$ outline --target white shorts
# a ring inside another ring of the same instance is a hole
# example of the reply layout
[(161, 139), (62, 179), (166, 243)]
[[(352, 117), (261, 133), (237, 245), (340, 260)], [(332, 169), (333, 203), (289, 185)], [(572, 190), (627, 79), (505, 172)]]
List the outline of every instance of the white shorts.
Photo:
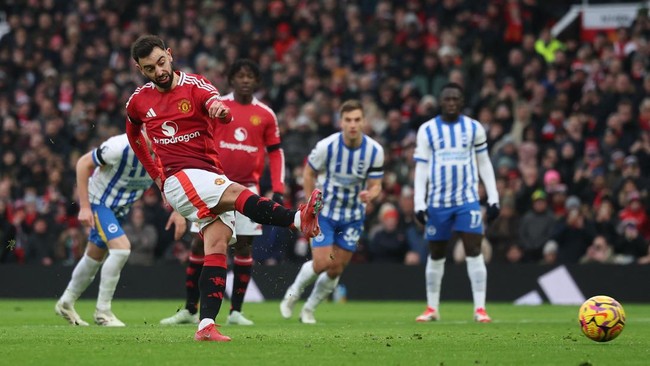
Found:
[[(246, 216), (236, 211), (231, 211), (234, 212), (235, 222), (235, 227), (237, 235), (248, 236), (258, 236), (262, 235), (262, 225), (255, 222)], [(199, 233), (199, 227), (197, 224), (193, 223), (190, 228), (190, 232), (195, 233)], [(257, 186), (253, 185), (246, 187), (251, 191), (256, 194), (260, 194)]]
[(233, 234), (229, 244), (236, 242), (235, 216), (233, 211), (225, 212), (219, 215), (215, 215), (209, 210), (218, 204), (226, 188), (233, 184), (226, 176), (203, 170), (195, 169), (185, 169), (167, 178), (163, 187), (166, 199), (171, 206), (184, 217), (198, 226), (198, 232), (200, 232), (209, 224), (218, 219), (219, 219), (232, 230)]

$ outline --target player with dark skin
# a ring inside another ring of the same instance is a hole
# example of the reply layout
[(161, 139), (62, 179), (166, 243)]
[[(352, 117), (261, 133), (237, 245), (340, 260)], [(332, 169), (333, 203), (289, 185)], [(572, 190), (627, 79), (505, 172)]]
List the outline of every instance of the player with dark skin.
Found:
[[(429, 247), (432, 259), (441, 259), (445, 257), (447, 252), (447, 246), (449, 242), (455, 242), (458, 236), (462, 240), (466, 255), (471, 257), (478, 256), (481, 252), (482, 234), (478, 234), (462, 232), (457, 232), (450, 241), (429, 241)], [(441, 94), (440, 103), (442, 121), (449, 123), (455, 123), (459, 119), (464, 103), (464, 97), (462, 91), (456, 88), (445, 88)], [(499, 215), (499, 207), (495, 205), (488, 206), (487, 215), (488, 221), (491, 221)], [(425, 217), (426, 211), (419, 211), (416, 216), (423, 225), (426, 221)]]
[(462, 240), (465, 251), (468, 275), (471, 283), (474, 302), (474, 321), (485, 323), (492, 321), (485, 310), (487, 271), (481, 249), (483, 234), (483, 222), (481, 213), (478, 180), (482, 181), (487, 194), (488, 205), (486, 216), (488, 224), (499, 215), (499, 196), (493, 169), (488, 153), (487, 138), (485, 130), (481, 123), (462, 114), (464, 99), (462, 87), (454, 82), (443, 87), (440, 98), (441, 114), (422, 125), (418, 131), (415, 155), (416, 167), (414, 182), (415, 187), (414, 202), (417, 220), (425, 226), (425, 236), (429, 242), (430, 256), (427, 260), (425, 272), (427, 295), (427, 310), (415, 319), (419, 322), (437, 321), (440, 317), (438, 307), (448, 243), (458, 237)]

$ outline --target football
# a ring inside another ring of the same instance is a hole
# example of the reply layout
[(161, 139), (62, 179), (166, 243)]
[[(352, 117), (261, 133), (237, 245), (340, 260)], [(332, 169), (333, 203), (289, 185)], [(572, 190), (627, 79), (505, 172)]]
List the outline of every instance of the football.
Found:
[(607, 342), (612, 340), (619, 336), (625, 325), (626, 318), (624, 310), (620, 303), (609, 296), (599, 295), (590, 298), (583, 303), (579, 310), (579, 321), (582, 332), (589, 338), (598, 342)]

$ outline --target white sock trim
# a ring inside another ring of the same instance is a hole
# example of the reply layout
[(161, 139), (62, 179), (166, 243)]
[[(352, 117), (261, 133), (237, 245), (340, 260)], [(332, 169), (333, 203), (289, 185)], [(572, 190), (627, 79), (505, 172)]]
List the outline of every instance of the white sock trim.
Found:
[(202, 318), (199, 324), (198, 329), (199, 330), (201, 330), (207, 326), (211, 324), (215, 324), (215, 323), (214, 319), (206, 318), (203, 319)]
[(294, 225), (297, 230), (300, 230), (301, 226), (301, 220), (300, 215), (301, 211), (296, 211), (295, 215), (294, 216)]

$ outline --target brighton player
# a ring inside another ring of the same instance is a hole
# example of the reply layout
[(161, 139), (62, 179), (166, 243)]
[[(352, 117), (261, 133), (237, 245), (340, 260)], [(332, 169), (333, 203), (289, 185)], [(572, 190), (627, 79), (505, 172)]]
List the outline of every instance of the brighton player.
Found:
[[(130, 254), (130, 243), (121, 226), (122, 221), (132, 205), (153, 183), (131, 149), (126, 135), (122, 134), (108, 139), (99, 146), (81, 157), (76, 163), (76, 176), (80, 210), (78, 216), (79, 221), (91, 229), (85, 253), (75, 267), (67, 287), (55, 306), (55, 312), (73, 325), (88, 326), (75, 310), (74, 305), (76, 301), (93, 280), (100, 266), (102, 266), (96, 309), (94, 316), (95, 324), (114, 327), (126, 325), (112, 313), (111, 303), (122, 269)], [(174, 211), (167, 223), (167, 229), (175, 224), (175, 238), (179, 239), (186, 231), (186, 220)]]
[[(230, 337), (221, 334), (217, 329), (214, 321), (221, 307), (226, 282), (227, 248), (236, 234), (233, 209), (258, 223), (299, 228), (308, 238), (319, 234), (318, 216), (322, 204), (320, 190), (313, 190), (307, 203), (297, 211), (289, 210), (274, 202), (255, 194), (242, 185), (231, 181), (224, 173), (216, 149), (213, 135), (216, 123), (230, 123), (232, 118), (229, 108), (222, 103), (217, 89), (201, 76), (174, 70), (172, 66), (172, 52), (158, 36), (146, 35), (139, 38), (132, 44), (131, 53), (138, 69), (150, 82), (136, 89), (127, 103), (127, 134), (131, 146), (149, 174), (164, 194), (165, 199), (173, 208), (190, 221), (198, 223), (204, 242), (204, 264), (199, 281), (200, 303), (200, 322), (194, 340), (205, 341), (230, 341)], [(151, 140), (159, 164), (153, 161), (147, 150), (143, 132), (143, 127)]]
[(425, 238), (429, 240), (430, 252), (425, 271), (428, 309), (415, 319), (419, 322), (434, 321), (440, 319), (439, 302), (441, 283), (444, 271), (446, 248), (453, 232), (459, 234), (465, 249), (468, 275), (470, 279), (474, 303), (474, 320), (478, 322), (490, 322), (491, 320), (485, 310), (487, 272), (483, 256), (480, 249), (483, 235), (483, 223), (478, 194), (478, 177), (482, 180), (486, 190), (488, 203), (487, 220), (489, 223), (499, 215), (499, 200), (493, 168), (487, 150), (486, 132), (479, 122), (461, 114), (464, 100), (463, 91), (459, 84), (450, 83), (443, 87), (440, 98), (441, 114), (422, 125), (417, 132), (417, 143), (414, 157), (416, 164), (414, 188), (414, 208), (417, 218), (425, 227)]
[(315, 324), (314, 310), (335, 288), (344, 269), (347, 265), (356, 249), (363, 227), (366, 204), (378, 196), (382, 188), (384, 154), (382, 145), (362, 133), (365, 123), (364, 112), (361, 103), (355, 100), (350, 100), (343, 103), (340, 108), (340, 123), (342, 132), (336, 133), (320, 141), (309, 155), (303, 176), (304, 181), (303, 186), (306, 191), (313, 189), (316, 183), (316, 177), (323, 190), (324, 207), (320, 215), (321, 234), (312, 239), (312, 260), (303, 264), (293, 284), (288, 288), (280, 305), (280, 310), (283, 317), (288, 318), (292, 316), (294, 306), (306, 287), (315, 281), (315, 285), (300, 314), (300, 321), (309, 324)]
[[(284, 157), (279, 132), (277, 117), (272, 110), (253, 95), (260, 82), (260, 71), (257, 64), (247, 59), (239, 59), (234, 62), (228, 73), (228, 81), (234, 92), (222, 97), (222, 101), (236, 118), (229, 124), (217, 126), (214, 134), (216, 146), (223, 169), (231, 180), (246, 186), (255, 193), (259, 193), (259, 182), (265, 166), (265, 156), (268, 155), (274, 201), (282, 205), (284, 188)], [(253, 237), (262, 235), (262, 226), (236, 212), (235, 219), (236, 242), (233, 246), (233, 284), (230, 313), (227, 319), (227, 324), (240, 325), (254, 325), (242, 313), (242, 306), (250, 279), (253, 260), (251, 253)], [(199, 298), (198, 283), (203, 265), (203, 242), (199, 235), (193, 235), (192, 251), (186, 271), (186, 301), (185, 308), (168, 318), (161, 320), (161, 324), (167, 325), (198, 322), (197, 306)], [(197, 226), (192, 224), (192, 231), (198, 233)]]

